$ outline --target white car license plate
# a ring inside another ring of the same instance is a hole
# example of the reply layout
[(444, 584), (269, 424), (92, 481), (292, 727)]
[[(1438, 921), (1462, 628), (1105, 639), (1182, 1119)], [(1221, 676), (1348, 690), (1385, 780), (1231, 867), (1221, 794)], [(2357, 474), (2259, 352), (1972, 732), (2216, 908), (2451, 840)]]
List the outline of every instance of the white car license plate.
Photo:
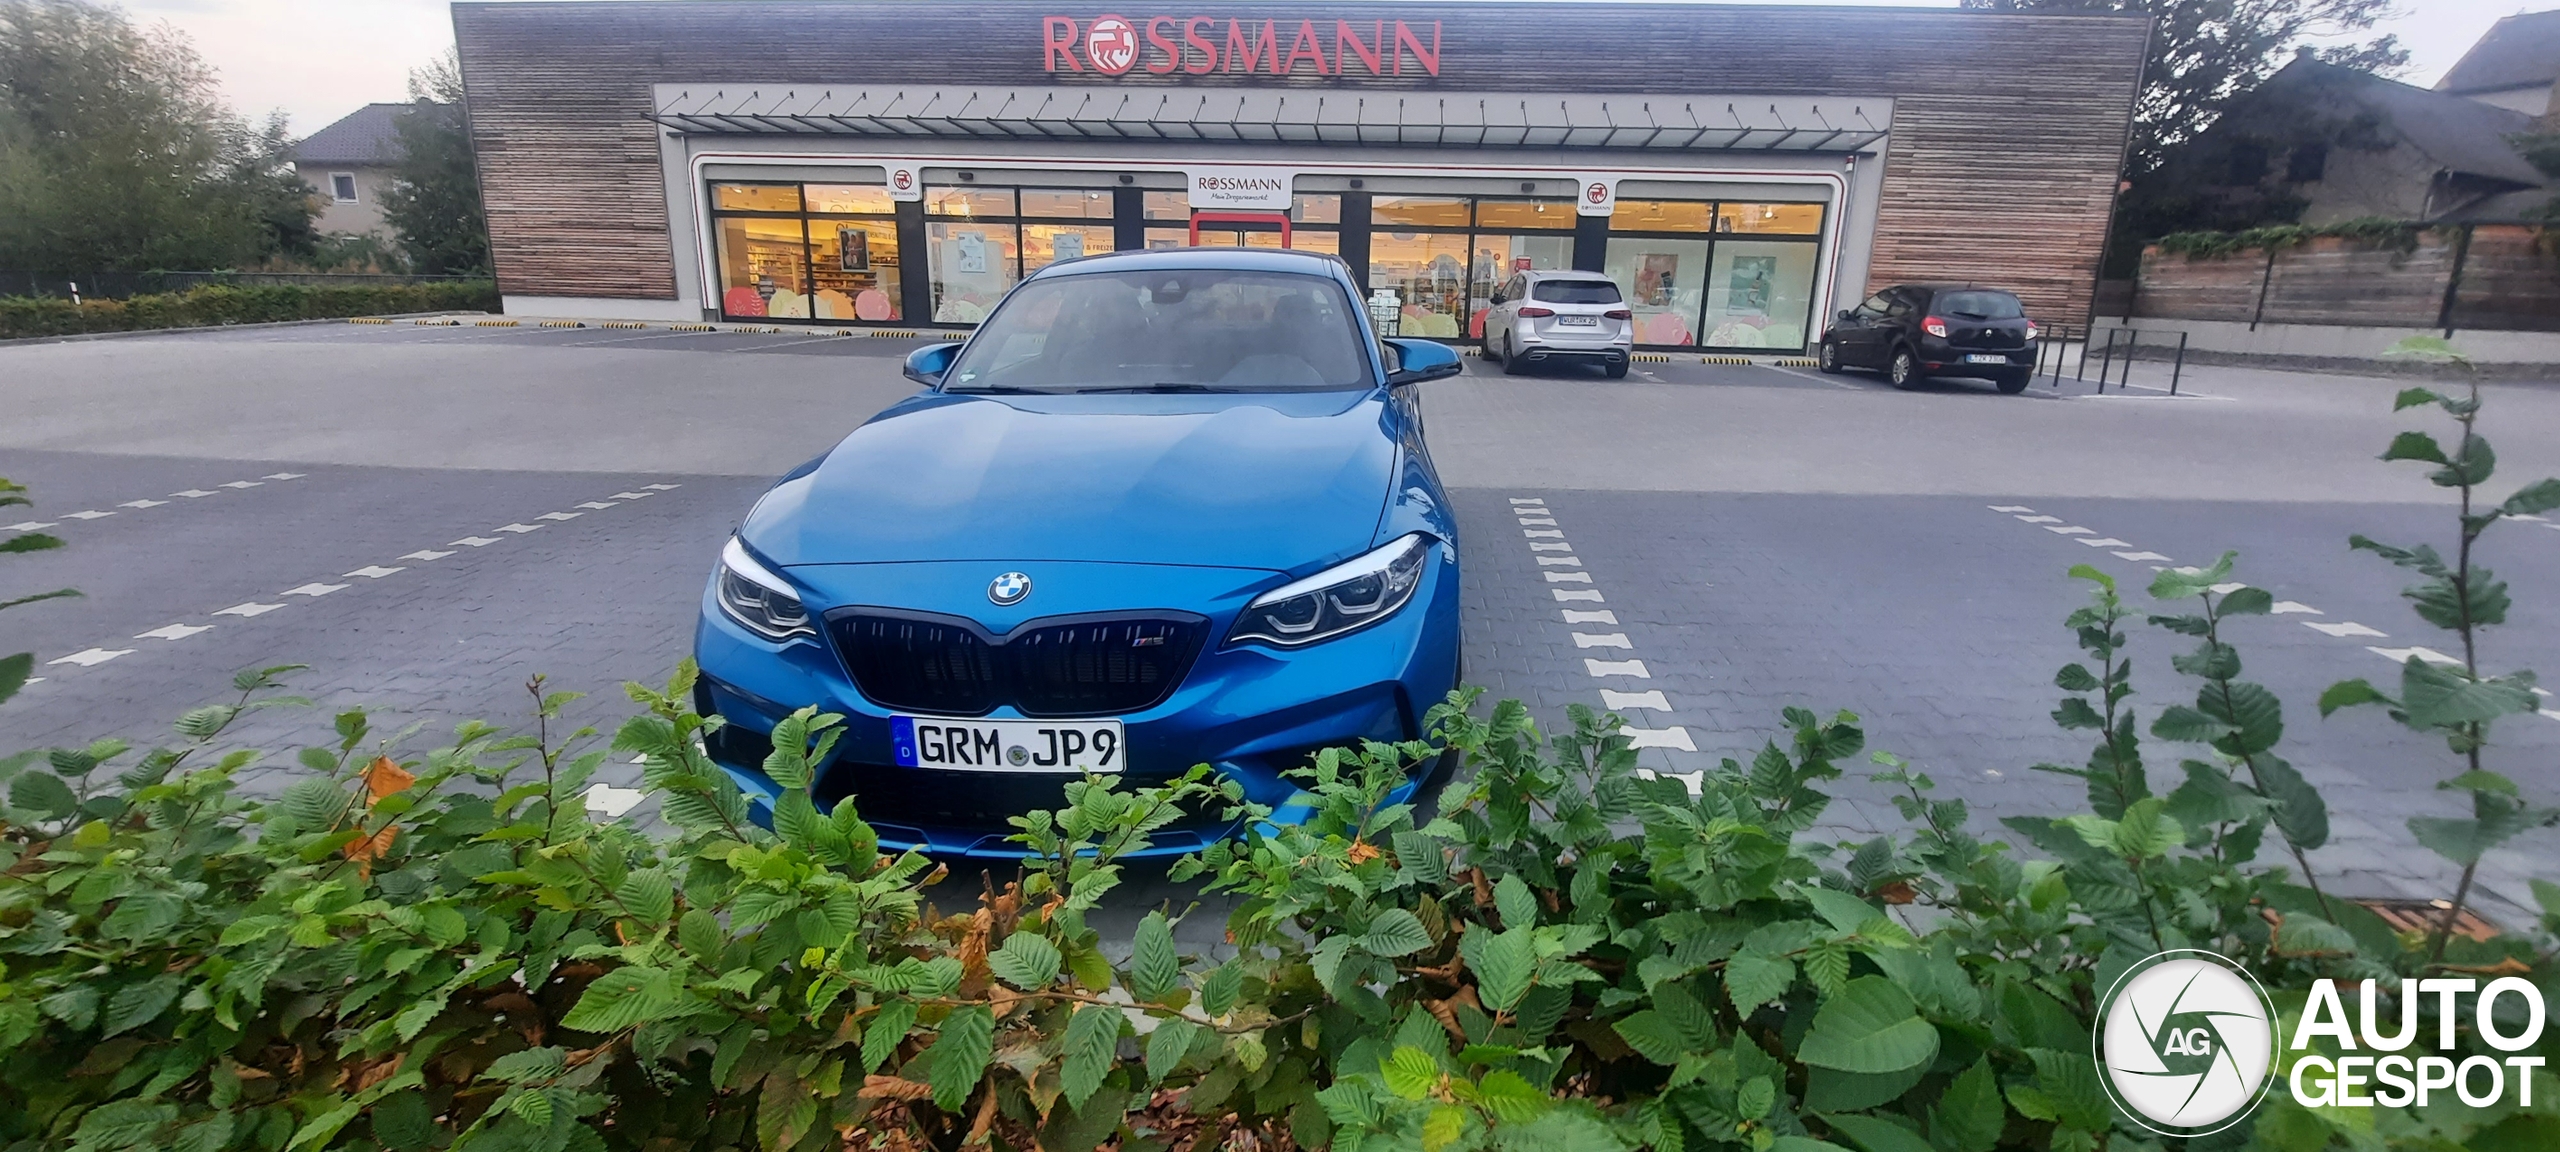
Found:
[(1124, 726), (1120, 720), (1047, 721), (1039, 720), (988, 720), (898, 715), (891, 716), (894, 763), (906, 767), (961, 770), (1116, 774), (1124, 770), (1125, 758)]
[(1578, 326), (1589, 327), (1597, 325), (1598, 317), (1569, 315), (1557, 317), (1557, 324), (1564, 326)]
[(2004, 355), (1990, 354), (1969, 354), (1964, 357), (1964, 362), (1970, 364), (2006, 364), (2009, 358)]

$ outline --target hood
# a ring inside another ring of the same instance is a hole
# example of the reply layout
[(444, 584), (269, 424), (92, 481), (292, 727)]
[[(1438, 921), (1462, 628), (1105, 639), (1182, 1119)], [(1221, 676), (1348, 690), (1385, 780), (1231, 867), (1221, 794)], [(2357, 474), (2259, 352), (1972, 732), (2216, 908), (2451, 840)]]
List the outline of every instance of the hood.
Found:
[(811, 470), (780, 483), (762, 500), (740, 532), (748, 546), (779, 566), (932, 561), (1092, 561), (1232, 567), (1291, 572), (1348, 557), (1371, 545), (1394, 473), (1398, 445), (1379, 394), (1342, 391), (1241, 396), (1123, 394), (1015, 396), (923, 394), (891, 407), (855, 431)]

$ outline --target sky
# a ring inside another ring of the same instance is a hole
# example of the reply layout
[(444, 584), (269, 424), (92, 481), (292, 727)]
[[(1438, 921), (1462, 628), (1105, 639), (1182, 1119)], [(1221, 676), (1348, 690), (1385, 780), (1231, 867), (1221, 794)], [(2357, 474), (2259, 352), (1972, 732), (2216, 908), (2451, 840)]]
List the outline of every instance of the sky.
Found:
[[(308, 134), (366, 103), (404, 99), (407, 72), (444, 51), (453, 39), (445, 0), (122, 0), (126, 11), (144, 22), (165, 21), (187, 35), (201, 55), (218, 70), (227, 98), (235, 109), (254, 118), (276, 109), (287, 113), (295, 134)], [(2398, 14), (2375, 31), (2396, 33), (2413, 51), (2413, 68), (2400, 79), (2431, 86), (2497, 18), (2523, 11), (2560, 7), (2560, 0), (2397, 0)], [(1952, 0), (1864, 0), (1869, 3), (1949, 7)]]

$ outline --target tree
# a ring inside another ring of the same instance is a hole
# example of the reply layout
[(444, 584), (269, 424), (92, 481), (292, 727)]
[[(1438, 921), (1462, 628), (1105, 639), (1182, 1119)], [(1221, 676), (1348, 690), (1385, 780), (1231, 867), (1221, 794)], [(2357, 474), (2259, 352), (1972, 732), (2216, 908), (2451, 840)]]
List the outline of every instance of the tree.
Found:
[(451, 52), (410, 74), (411, 107), (400, 114), (395, 127), (401, 151), (392, 186), (383, 194), (384, 214), (417, 271), (430, 274), (485, 273), (490, 269), (488, 237), (458, 61)]
[(46, 272), (233, 267), (306, 250), (314, 236), (312, 191), (289, 170), (289, 142), (280, 113), (255, 126), (232, 112), (216, 95), (214, 73), (179, 35), (165, 26), (138, 29), (121, 11), (84, 0), (0, 0), (0, 266)]
[[(2134, 180), (2157, 169), (2177, 148), (2211, 125), (2231, 98), (2258, 85), (2284, 65), (2307, 39), (2364, 32), (2392, 13), (2392, 0), (1961, 0), (1965, 8), (2031, 12), (2148, 15), (2155, 23), (2137, 104), (2126, 175)], [(2390, 34), (2362, 44), (2319, 49), (2322, 61), (2387, 75), (2409, 64), (2409, 52)]]

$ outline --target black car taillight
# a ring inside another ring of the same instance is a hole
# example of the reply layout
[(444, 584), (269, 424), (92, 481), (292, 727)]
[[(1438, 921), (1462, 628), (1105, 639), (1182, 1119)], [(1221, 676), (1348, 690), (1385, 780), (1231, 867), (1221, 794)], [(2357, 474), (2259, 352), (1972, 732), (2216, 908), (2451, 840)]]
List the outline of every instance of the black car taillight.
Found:
[(1618, 320), (1628, 320), (1632, 318), (1632, 312), (1628, 309), (1614, 309), (1605, 312), (1603, 317)]

